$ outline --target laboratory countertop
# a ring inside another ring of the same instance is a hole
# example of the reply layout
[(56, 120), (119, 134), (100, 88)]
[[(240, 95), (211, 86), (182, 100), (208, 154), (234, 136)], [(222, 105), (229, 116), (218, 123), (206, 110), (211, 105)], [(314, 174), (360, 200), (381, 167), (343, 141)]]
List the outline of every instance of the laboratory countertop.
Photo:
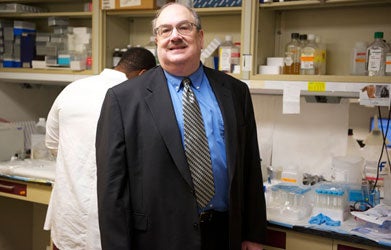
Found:
[(267, 221), (270, 228), (277, 228), (303, 233), (310, 235), (315, 235), (332, 239), (355, 243), (357, 244), (380, 248), (383, 249), (391, 249), (391, 230), (380, 232), (377, 227), (374, 227), (372, 223), (364, 223), (351, 214), (340, 226), (316, 225), (310, 224), (305, 220), (298, 222), (295, 224), (290, 224), (278, 221), (271, 220)]
[(52, 184), (55, 179), (55, 161), (45, 160), (38, 160), (26, 159), (24, 160), (15, 160), (0, 162), (0, 176), (16, 180), (28, 182)]

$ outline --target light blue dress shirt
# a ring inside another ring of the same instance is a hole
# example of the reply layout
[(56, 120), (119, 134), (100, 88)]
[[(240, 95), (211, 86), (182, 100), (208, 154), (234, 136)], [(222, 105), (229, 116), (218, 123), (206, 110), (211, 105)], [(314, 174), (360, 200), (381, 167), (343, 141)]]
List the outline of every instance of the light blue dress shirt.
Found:
[[(219, 211), (228, 211), (228, 173), (226, 161), (226, 154), (224, 136), (224, 121), (216, 98), (208, 80), (203, 70), (202, 63), (196, 72), (189, 76), (192, 82), (192, 89), (199, 104), (203, 119), (206, 133), (208, 140), (214, 177), (215, 189), (215, 194), (205, 210), (213, 209)], [(182, 106), (182, 100), (183, 86), (180, 85), (183, 78), (172, 75), (167, 72), (164, 72), (167, 79), (168, 86), (180, 131), (181, 133), (183, 145), (184, 145), (184, 126)]]

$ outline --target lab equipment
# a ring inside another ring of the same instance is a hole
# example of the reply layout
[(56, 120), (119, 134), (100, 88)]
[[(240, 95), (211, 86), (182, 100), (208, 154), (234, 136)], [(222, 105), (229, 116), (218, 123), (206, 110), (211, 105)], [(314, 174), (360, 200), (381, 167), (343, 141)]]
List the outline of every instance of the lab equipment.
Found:
[(319, 183), (313, 186), (314, 196), (314, 205), (312, 213), (312, 216), (315, 216), (321, 213), (326, 216), (335, 221), (342, 221), (346, 220), (348, 216), (350, 211), (347, 197), (348, 195), (348, 189), (347, 185), (340, 183), (324, 183)]
[(267, 212), (268, 220), (281, 221), (285, 223), (300, 221), (300, 220), (307, 219), (311, 213), (312, 207), (311, 187), (302, 185), (287, 183), (280, 183), (268, 187), (266, 190), (266, 196)]

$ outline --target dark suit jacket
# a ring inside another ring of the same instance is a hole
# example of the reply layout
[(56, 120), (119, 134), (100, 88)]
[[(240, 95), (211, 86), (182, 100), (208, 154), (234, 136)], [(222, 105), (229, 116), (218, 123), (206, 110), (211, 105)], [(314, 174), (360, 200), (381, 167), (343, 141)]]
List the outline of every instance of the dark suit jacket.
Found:
[[(187, 164), (180, 134), (165, 77), (161, 67), (155, 67), (139, 77), (127, 81), (108, 90), (98, 124), (96, 145), (97, 159), (97, 179), (99, 222), (103, 249), (178, 250), (200, 250), (200, 236), (197, 207), (190, 172)], [(218, 101), (224, 120), (228, 170), (229, 174), (229, 211), (230, 249), (239, 250), (243, 239), (263, 243), (266, 233), (266, 215), (255, 121), (250, 93), (246, 84), (224, 73), (203, 67)]]

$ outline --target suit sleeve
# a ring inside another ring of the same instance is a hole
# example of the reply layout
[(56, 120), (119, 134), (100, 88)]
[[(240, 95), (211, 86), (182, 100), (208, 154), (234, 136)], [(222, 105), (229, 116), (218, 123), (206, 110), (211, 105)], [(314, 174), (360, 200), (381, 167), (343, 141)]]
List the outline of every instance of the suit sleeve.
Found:
[(244, 160), (245, 158), (244, 185), (244, 211), (244, 233), (245, 231), (244, 240), (262, 243), (265, 243), (266, 239), (267, 224), (265, 198), (263, 188), (263, 181), (261, 169), (261, 161), (259, 151), (257, 135), (257, 130), (253, 107), (250, 92), (246, 86), (245, 97), (245, 114), (247, 127), (246, 134), (245, 153)]
[(102, 249), (114, 249), (119, 250), (124, 249), (131, 250), (131, 235), (130, 206), (129, 185), (127, 175), (127, 165), (125, 151), (124, 129), (123, 128), (122, 117), (118, 101), (113, 91), (109, 89), (105, 97), (97, 127), (96, 144), (97, 184), (98, 206), (99, 225), (101, 233), (101, 237)]

